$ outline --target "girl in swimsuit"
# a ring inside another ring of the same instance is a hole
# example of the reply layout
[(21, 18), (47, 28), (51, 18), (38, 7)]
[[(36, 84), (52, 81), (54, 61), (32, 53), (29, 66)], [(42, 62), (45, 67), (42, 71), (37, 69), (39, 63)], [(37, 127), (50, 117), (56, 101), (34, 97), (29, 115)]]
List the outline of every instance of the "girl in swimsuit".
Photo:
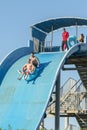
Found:
[(35, 66), (31, 63), (31, 59), (29, 59), (27, 64), (25, 64), (22, 68), (22, 72), (21, 73), (22, 75), (18, 78), (20, 81), (25, 74), (25, 78), (27, 78), (29, 74), (33, 73), (35, 70)]

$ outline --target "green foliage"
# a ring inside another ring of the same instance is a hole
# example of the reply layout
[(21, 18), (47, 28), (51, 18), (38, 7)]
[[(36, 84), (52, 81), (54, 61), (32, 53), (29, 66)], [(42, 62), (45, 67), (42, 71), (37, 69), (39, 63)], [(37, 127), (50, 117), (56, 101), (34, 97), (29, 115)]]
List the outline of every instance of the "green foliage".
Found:
[(87, 130), (87, 128), (82, 128), (79, 130)]

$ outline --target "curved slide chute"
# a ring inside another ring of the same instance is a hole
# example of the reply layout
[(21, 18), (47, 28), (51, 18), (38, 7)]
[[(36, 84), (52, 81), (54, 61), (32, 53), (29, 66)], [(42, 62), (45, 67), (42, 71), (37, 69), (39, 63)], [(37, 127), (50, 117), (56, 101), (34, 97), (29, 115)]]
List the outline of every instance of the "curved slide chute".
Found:
[[(25, 53), (21, 56), (20, 57), (17, 53), (21, 52), (21, 49), (17, 50), (9, 55), (1, 64), (0, 69), (0, 94), (0, 128), (3, 129), (22, 130), (37, 130), (43, 117), (51, 96), (55, 83), (57, 79), (58, 74), (62, 66), (65, 62), (66, 58), (67, 58), (75, 52), (77, 52), (79, 49), (79, 45), (74, 45), (69, 51), (65, 52), (54, 52), (40, 53), (35, 55), (39, 58), (41, 64), (44, 66), (42, 70), (39, 73), (34, 80), (27, 82), (23, 79), (19, 81), (18, 79), (17, 79), (19, 75), (17, 72), (17, 70), (22, 68), (22, 67), (27, 61), (29, 57), (29, 55), (28, 48), (23, 48)], [(11, 64), (10, 62), (11, 60)]]

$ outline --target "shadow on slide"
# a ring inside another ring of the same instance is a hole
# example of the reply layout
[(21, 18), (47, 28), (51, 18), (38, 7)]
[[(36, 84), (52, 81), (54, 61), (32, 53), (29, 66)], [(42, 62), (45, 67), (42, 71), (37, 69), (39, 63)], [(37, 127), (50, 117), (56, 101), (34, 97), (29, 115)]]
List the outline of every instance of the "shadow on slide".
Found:
[(25, 81), (26, 79), (27, 84), (30, 84), (28, 83), (32, 81), (32, 84), (35, 84), (35, 80), (36, 81), (38, 77), (41, 77), (41, 73), (42, 74), (44, 69), (52, 62), (50, 60), (49, 62), (41, 63), (39, 67), (37, 67), (33, 73), (28, 75), (29, 76), (25, 79), (24, 75), (23, 78)]
[(43, 70), (52, 62), (50, 61), (51, 62), (41, 63), (39, 67), (36, 68), (33, 74), (30, 74), (26, 80), (28, 84), (30, 81), (33, 81), (32, 84), (35, 84), (36, 79), (39, 77), (41, 77), (41, 73), (43, 73)]

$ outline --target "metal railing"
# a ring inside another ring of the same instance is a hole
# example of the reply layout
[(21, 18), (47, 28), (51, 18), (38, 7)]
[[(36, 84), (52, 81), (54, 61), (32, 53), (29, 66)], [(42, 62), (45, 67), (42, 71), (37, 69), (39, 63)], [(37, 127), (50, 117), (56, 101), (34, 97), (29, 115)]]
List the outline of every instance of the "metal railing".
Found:
[(81, 86), (82, 88), (82, 81), (80, 80), (78, 80), (71, 88), (64, 96), (60, 98), (60, 109), (64, 109), (69, 110), (70, 109), (71, 111), (71, 109), (75, 110), (79, 109), (77, 110), (82, 109), (81, 104), (80, 104), (82, 101), (86, 93), (84, 90), (84, 92), (82, 91), (81, 93), (80, 88)]
[[(84, 98), (85, 101), (84, 102), (85, 105), (87, 102), (87, 94), (85, 90), (81, 80), (79, 79), (78, 81), (73, 84), (73, 86), (70, 86), (70, 89), (66, 90), (66, 92), (64, 92), (62, 91), (62, 94), (60, 98), (60, 110), (82, 110), (83, 108), (83, 103), (82, 103)], [(49, 112), (52, 111), (56, 110), (55, 109), (55, 102), (56, 98), (55, 100), (55, 94), (53, 94), (53, 99), (54, 99), (50, 104), (49, 102), (48, 109), (49, 107)], [(62, 88), (62, 89), (63, 91), (63, 89), (66, 85), (64, 84)], [(72, 79), (70, 79), (66, 82), (67, 85), (67, 82), (70, 82), (68, 81)], [(68, 85), (67, 88), (69, 88), (69, 87)]]

